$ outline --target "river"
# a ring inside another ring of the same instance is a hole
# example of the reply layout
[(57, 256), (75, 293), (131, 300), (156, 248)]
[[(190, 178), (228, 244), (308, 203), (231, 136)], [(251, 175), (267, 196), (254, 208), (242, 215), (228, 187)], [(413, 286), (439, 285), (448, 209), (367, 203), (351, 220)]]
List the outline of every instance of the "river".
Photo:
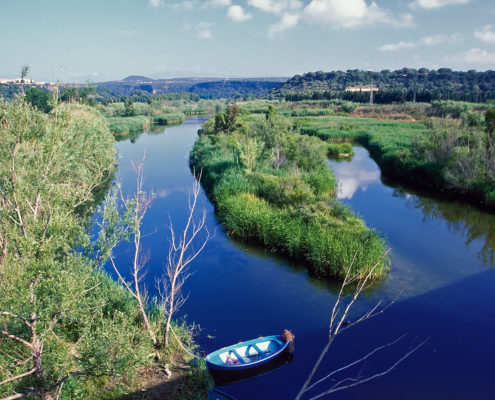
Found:
[[(430, 338), (426, 344), (386, 376), (352, 389), (335, 394), (335, 399), (486, 399), (493, 398), (493, 377), (495, 373), (495, 346), (492, 342), (495, 330), (495, 272), (493, 268), (495, 243), (495, 216), (463, 204), (427, 197), (382, 182), (379, 169), (363, 147), (355, 147), (355, 157), (349, 162), (328, 161), (342, 184), (338, 196), (363, 217), (367, 224), (380, 231), (393, 249), (389, 274), (362, 297), (354, 310), (356, 314), (367, 310), (380, 300), (387, 301), (404, 291), (396, 303), (382, 315), (346, 331), (335, 341), (321, 367), (321, 373), (337, 368), (406, 333), (406, 337), (396, 345), (375, 355), (363, 368), (341, 377), (368, 376), (387, 368), (413, 345)], [(277, 334), (287, 327), (296, 335), (296, 354), (293, 362), (270, 374), (222, 388), (239, 400), (294, 399), (327, 339), (329, 314), (339, 286), (337, 282), (320, 281), (309, 277), (304, 266), (255, 247), (245, 245), (228, 237), (216, 221), (213, 207), (202, 191), (198, 206), (206, 211), (208, 230), (216, 234), (191, 267), (193, 274), (186, 282), (185, 291), (190, 296), (179, 313), (202, 328), (197, 341), (206, 352), (243, 340), (263, 335)], [(188, 156), (204, 118), (192, 118), (180, 126), (168, 128), (158, 133), (145, 133), (134, 140), (118, 142), (119, 162), (118, 177), (126, 194), (135, 191), (135, 176), (129, 161), (139, 161), (145, 155), (145, 190), (152, 190), (157, 196), (143, 221), (143, 251), (149, 258), (145, 283), (151, 296), (156, 294), (155, 278), (162, 274), (168, 251), (168, 227), (170, 220), (178, 230), (186, 218), (188, 193), (192, 187), (193, 177), (188, 164)], [(125, 244), (117, 247), (117, 263), (127, 270), (130, 258), (130, 249)]]

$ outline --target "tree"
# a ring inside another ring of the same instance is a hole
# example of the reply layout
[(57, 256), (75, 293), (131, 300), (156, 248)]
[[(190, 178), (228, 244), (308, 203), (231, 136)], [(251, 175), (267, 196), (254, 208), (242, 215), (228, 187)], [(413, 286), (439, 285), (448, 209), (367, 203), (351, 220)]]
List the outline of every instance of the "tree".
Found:
[(240, 113), (240, 109), (236, 103), (231, 103), (227, 108), (225, 115), (225, 130), (228, 134), (229, 133), (233, 132), (238, 126), (238, 117)]
[(485, 128), (487, 133), (491, 134), (495, 132), (495, 109), (490, 109), (486, 111), (485, 116), (485, 124), (486, 128)]
[(124, 103), (124, 108), (125, 108), (124, 112), (124, 116), (126, 116), (126, 117), (135, 115), (135, 111), (133, 106), (133, 102), (131, 98), (130, 97), (126, 97)]
[[(119, 366), (114, 361), (132, 358), (138, 348), (126, 349), (132, 340), (117, 340), (116, 331), (126, 335), (126, 329), (132, 330), (132, 324), (124, 321), (106, 317), (101, 310), (108, 307), (108, 303), (101, 291), (102, 275), (99, 268), (78, 250), (86, 239), (83, 207), (89, 207), (94, 197), (94, 189), (102, 184), (113, 170), (114, 160), (113, 138), (103, 118), (93, 110), (78, 106), (58, 105), (55, 111), (47, 116), (22, 102), (0, 104), (0, 191), (0, 382), (0, 396), (9, 399), (32, 397), (45, 399), (58, 398), (62, 384), (76, 375), (111, 375)], [(114, 343), (106, 347), (101, 345), (109, 336)], [(139, 345), (133, 337), (132, 342)]]
[[(211, 237), (205, 225), (206, 213), (204, 209), (202, 217), (197, 221), (193, 220), (200, 189), (201, 173), (195, 179), (192, 192), (189, 202), (189, 213), (184, 230), (178, 238), (171, 222), (169, 227), (171, 239), (165, 274), (156, 281), (161, 301), (160, 308), (163, 312), (165, 324), (162, 342), (159, 338), (157, 332), (157, 326), (153, 327), (148, 317), (148, 306), (144, 295), (146, 288), (141, 288), (141, 282), (144, 276), (144, 268), (148, 260), (142, 254), (141, 240), (142, 236), (141, 229), (142, 219), (151, 205), (153, 195), (143, 191), (143, 171), (144, 161), (132, 165), (136, 174), (136, 194), (131, 198), (125, 199), (119, 189), (108, 195), (102, 210), (102, 221), (99, 225), (100, 229), (98, 248), (102, 250), (98, 258), (108, 258), (121, 283), (137, 302), (138, 309), (142, 320), (155, 348), (169, 345), (169, 335), (171, 328), (172, 317), (187, 299), (182, 296), (181, 290), (184, 283), (189, 276), (188, 267), (204, 248)], [(132, 278), (130, 283), (125, 279), (120, 268), (116, 265), (112, 252), (115, 247), (122, 240), (132, 240), (134, 248), (131, 269)], [(206, 237), (198, 244), (197, 237), (205, 229)], [(117, 206), (117, 193), (120, 194), (121, 208)], [(180, 345), (183, 344), (176, 338)], [(197, 243), (198, 247), (193, 248)]]
[[(142, 220), (145, 214), (151, 205), (153, 195), (143, 191), (143, 170), (144, 160), (137, 165), (132, 162), (132, 166), (136, 174), (136, 194), (131, 198), (125, 199), (119, 189), (122, 206), (122, 210), (120, 214), (116, 204), (116, 199), (115, 192), (107, 196), (103, 212), (103, 220), (100, 226), (100, 233), (101, 243), (107, 244), (99, 247), (107, 248), (106, 252), (109, 254), (109, 259), (119, 279), (123, 285), (136, 301), (145, 327), (155, 347), (159, 347), (159, 342), (156, 334), (149, 321), (146, 304), (146, 300), (141, 291), (140, 283), (143, 277), (143, 270), (147, 262), (146, 258), (142, 256), (141, 239), (142, 238), (141, 229)], [(131, 267), (132, 283), (128, 283), (124, 278), (116, 264), (112, 252), (113, 248), (117, 245), (120, 240), (128, 238), (126, 236), (131, 236), (133, 241), (134, 249)]]
[[(328, 340), (307, 378), (296, 397), (295, 400), (300, 400), (303, 395), (314, 389), (319, 385), (328, 382), (329, 378), (334, 378), (337, 374), (347, 370), (352, 367), (362, 365), (376, 353), (395, 344), (405, 337), (405, 334), (393, 341), (376, 348), (362, 357), (342, 367), (332, 371), (316, 382), (312, 383), (315, 374), (328, 351), (339, 334), (352, 327), (362, 322), (370, 319), (381, 314), (393, 304), (397, 298), (384, 306), (379, 302), (367, 312), (352, 321), (348, 319), (352, 307), (364, 290), (368, 287), (371, 282), (374, 270), (380, 265), (391, 249), (384, 253), (384, 254), (370, 270), (368, 274), (363, 277), (357, 277), (351, 275), (352, 268), (357, 255), (356, 251), (347, 271), (336, 300), (330, 314), (330, 320), (328, 334)], [(311, 397), (311, 400), (315, 400), (336, 392), (357, 386), (383, 376), (387, 374), (408, 357), (426, 343), (428, 339), (411, 348), (389, 367), (377, 373), (367, 376), (362, 376), (360, 371), (358, 375), (354, 377), (346, 377), (331, 383), (330, 387)], [(345, 293), (351, 285), (355, 287), (354, 292), (347, 303), (345, 305)]]
[(25, 78), (26, 78), (30, 68), (27, 64), (21, 67), (21, 83), (25, 83)]
[(61, 92), (60, 99), (62, 101), (71, 103), (77, 101), (77, 103), (80, 99), (80, 95), (79, 90), (77, 87), (73, 86), (65, 86), (67, 87), (63, 87)]
[(26, 91), (25, 97), (26, 101), (39, 110), (46, 113), (50, 112), (53, 108), (51, 103), (52, 99), (52, 95), (47, 91), (32, 87)]
[[(172, 317), (184, 303), (188, 299), (182, 295), (182, 288), (185, 282), (190, 275), (189, 270), (189, 266), (196, 258), (205, 247), (211, 236), (205, 224), (206, 218), (206, 210), (203, 209), (202, 215), (198, 220), (194, 221), (194, 216), (200, 189), (201, 171), (193, 183), (193, 189), (189, 199), (189, 214), (184, 228), (179, 237), (177, 237), (171, 221), (169, 227), (171, 238), (166, 269), (165, 273), (159, 280), (157, 284), (162, 301), (162, 308), (166, 322), (163, 337), (163, 343), (166, 348), (169, 344), (169, 334), (171, 330), (171, 323)], [(203, 230), (206, 231), (206, 235), (199, 243), (195, 249), (194, 246), (198, 236)]]

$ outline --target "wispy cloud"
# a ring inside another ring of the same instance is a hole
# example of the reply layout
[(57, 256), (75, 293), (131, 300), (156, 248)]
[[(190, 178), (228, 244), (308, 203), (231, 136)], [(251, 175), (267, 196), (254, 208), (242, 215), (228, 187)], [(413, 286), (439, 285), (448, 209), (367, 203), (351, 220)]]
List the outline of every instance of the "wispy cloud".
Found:
[(214, 25), (213, 23), (209, 22), (201, 22), (196, 26), (197, 32), (198, 39), (199, 38), (204, 40), (209, 39), (213, 38), (212, 37), (212, 32), (210, 28)]
[(399, 41), (401, 42), (390, 44), (386, 44), (378, 48), (379, 51), (386, 52), (396, 51), (406, 49), (417, 47), (416, 43), (404, 41)]
[(195, 2), (188, 0), (183, 0), (183, 1), (172, 4), (171, 6), (176, 9), (184, 9), (190, 11), (194, 9), (195, 3)]
[(233, 4), (231, 0), (208, 0), (204, 2), (203, 7), (227, 7)]
[(454, 57), (457, 61), (474, 65), (491, 66), (495, 64), (495, 53), (484, 50), (477, 48), (472, 48), (466, 52), (461, 54)]
[(302, 9), (303, 3), (299, 0), (248, 0), (248, 4), (253, 7), (269, 13), (280, 14), (290, 11), (294, 11)]
[(397, 17), (392, 15), (388, 10), (380, 8), (373, 0), (368, 6), (367, 0), (349, 0), (345, 1), (337, 0), (311, 0), (309, 4), (304, 9), (304, 17), (311, 23), (320, 23), (336, 29), (345, 28), (355, 28), (363, 26), (382, 24), (391, 25), (399, 27), (412, 26), (412, 14), (404, 14)]
[(472, 0), (415, 0), (408, 5), (412, 8), (436, 9), (451, 5), (463, 5), (468, 3)]
[(148, 3), (148, 7), (156, 8), (162, 6), (164, 4), (163, 0), (149, 0)]
[(278, 34), (294, 27), (298, 24), (300, 16), (296, 14), (284, 13), (281, 18), (280, 21), (270, 26), (268, 30), (268, 37), (271, 38)]
[(420, 42), (422, 45), (431, 46), (438, 45), (446, 43), (453, 43), (457, 41), (458, 41), (458, 35), (456, 34), (449, 35), (445, 34), (436, 34), (438, 35), (426, 36), (421, 38)]
[(239, 22), (243, 22), (248, 20), (252, 18), (251, 14), (247, 13), (241, 6), (237, 5), (233, 5), (229, 7), (227, 12), (227, 16), (234, 21)]
[(492, 31), (492, 27), (491, 25), (487, 25), (480, 31), (476, 31), (474, 35), (475, 37), (476, 38), (486, 43), (493, 44), (495, 44), (495, 32)]
[(212, 37), (212, 33), (211, 30), (207, 29), (203, 29), (205, 30), (199, 30), (198, 33), (198, 38), (203, 40), (210, 39)]

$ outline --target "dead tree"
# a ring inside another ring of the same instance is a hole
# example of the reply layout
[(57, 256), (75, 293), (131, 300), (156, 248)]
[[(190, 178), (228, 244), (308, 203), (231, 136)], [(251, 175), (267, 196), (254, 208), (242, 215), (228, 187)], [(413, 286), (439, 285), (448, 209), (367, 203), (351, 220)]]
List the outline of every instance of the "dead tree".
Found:
[(153, 195), (143, 191), (143, 170), (144, 160), (137, 165), (132, 162), (132, 166), (136, 174), (136, 195), (131, 199), (124, 199), (121, 191), (121, 200), (126, 210), (132, 210), (132, 214), (130, 222), (130, 230), (133, 237), (134, 251), (131, 268), (132, 277), (133, 283), (131, 284), (126, 281), (119, 270), (112, 255), (110, 255), (110, 261), (119, 279), (132, 296), (136, 299), (143, 322), (155, 346), (159, 346), (159, 341), (155, 332), (151, 326), (146, 310), (145, 299), (141, 291), (140, 284), (144, 276), (143, 270), (147, 262), (147, 258), (142, 256), (141, 237), (142, 239), (141, 228), (141, 224), (145, 214), (151, 205)]
[[(347, 370), (352, 367), (361, 365), (378, 352), (395, 344), (405, 337), (405, 334), (391, 342), (376, 348), (360, 358), (350, 363), (332, 371), (317, 381), (312, 382), (315, 374), (319, 368), (325, 356), (334, 342), (337, 336), (346, 330), (362, 322), (370, 319), (381, 314), (393, 304), (397, 299), (397, 297), (385, 305), (380, 301), (367, 312), (361, 315), (353, 321), (349, 321), (349, 314), (352, 307), (365, 289), (368, 288), (375, 270), (389, 253), (392, 249), (388, 249), (378, 261), (363, 278), (351, 274), (357, 254), (357, 250), (348, 268), (343, 282), (331, 312), (328, 335), (328, 340), (307, 378), (294, 400), (300, 400), (304, 394), (314, 389), (319, 385), (326, 382), (337, 374)], [(358, 375), (354, 377), (343, 378), (310, 398), (310, 400), (315, 400), (339, 391), (351, 388), (370, 381), (385, 375), (392, 371), (398, 365), (418, 349), (426, 343), (428, 339), (417, 345), (412, 347), (391, 365), (380, 372), (367, 376)], [(345, 291), (352, 285), (356, 286), (350, 299), (345, 305)]]
[[(203, 209), (202, 217), (195, 221), (194, 216), (200, 189), (201, 171), (195, 178), (192, 192), (189, 197), (189, 214), (184, 229), (178, 237), (171, 222), (169, 227), (171, 238), (165, 274), (158, 280), (157, 285), (162, 302), (163, 310), (166, 322), (163, 337), (163, 343), (166, 348), (169, 344), (169, 334), (171, 330), (171, 325), (172, 317), (184, 303), (188, 299), (182, 295), (182, 289), (185, 282), (190, 275), (189, 266), (204, 248), (212, 236), (210, 234), (205, 224), (206, 218), (206, 210)], [(196, 248), (194, 245), (198, 236), (203, 230), (206, 232)]]

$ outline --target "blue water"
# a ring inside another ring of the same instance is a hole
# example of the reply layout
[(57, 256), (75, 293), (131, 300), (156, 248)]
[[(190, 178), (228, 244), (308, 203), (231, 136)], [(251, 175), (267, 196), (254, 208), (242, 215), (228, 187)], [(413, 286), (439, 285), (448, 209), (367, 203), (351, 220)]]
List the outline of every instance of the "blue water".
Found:
[[(384, 184), (380, 178), (380, 171), (365, 149), (357, 147), (352, 162), (328, 162), (342, 183), (340, 197), (365, 219), (368, 225), (379, 230), (393, 248), (391, 269), (386, 278), (359, 300), (354, 312), (362, 312), (381, 299), (388, 300), (404, 289), (402, 296), (386, 313), (347, 331), (336, 339), (321, 367), (321, 374), (362, 356), (376, 347), (389, 342), (407, 332), (405, 340), (370, 359), (362, 370), (354, 370), (346, 377), (355, 377), (358, 372), (366, 376), (387, 368), (413, 345), (429, 337), (429, 342), (386, 376), (358, 387), (333, 395), (337, 399), (493, 399), (493, 377), (495, 373), (495, 347), (492, 340), (495, 332), (495, 271), (492, 267), (495, 244), (495, 216), (458, 203), (433, 199)], [(293, 362), (271, 374), (223, 388), (239, 400), (294, 399), (326, 341), (330, 311), (339, 283), (319, 281), (309, 277), (304, 266), (279, 257), (255, 246), (247, 246), (228, 237), (216, 221), (213, 207), (201, 192), (198, 210), (205, 209), (208, 229), (216, 234), (191, 267), (193, 274), (185, 284), (185, 293), (190, 295), (179, 314), (200, 325), (201, 332), (197, 339), (202, 349), (208, 352), (233, 343), (262, 335), (277, 334), (287, 327), (296, 335), (296, 354)], [(143, 251), (149, 258), (144, 282), (150, 294), (156, 294), (155, 281), (163, 272), (168, 250), (168, 226), (170, 221), (180, 230), (187, 214), (187, 199), (194, 180), (188, 164), (188, 157), (203, 119), (188, 119), (184, 125), (165, 129), (162, 133), (142, 135), (133, 142), (125, 141), (116, 145), (120, 155), (118, 176), (126, 193), (135, 191), (135, 176), (130, 165), (130, 160), (139, 161), (145, 156), (145, 190), (153, 190), (157, 197), (143, 220)], [(117, 248), (117, 261), (122, 270), (129, 270), (131, 252), (127, 245)]]

